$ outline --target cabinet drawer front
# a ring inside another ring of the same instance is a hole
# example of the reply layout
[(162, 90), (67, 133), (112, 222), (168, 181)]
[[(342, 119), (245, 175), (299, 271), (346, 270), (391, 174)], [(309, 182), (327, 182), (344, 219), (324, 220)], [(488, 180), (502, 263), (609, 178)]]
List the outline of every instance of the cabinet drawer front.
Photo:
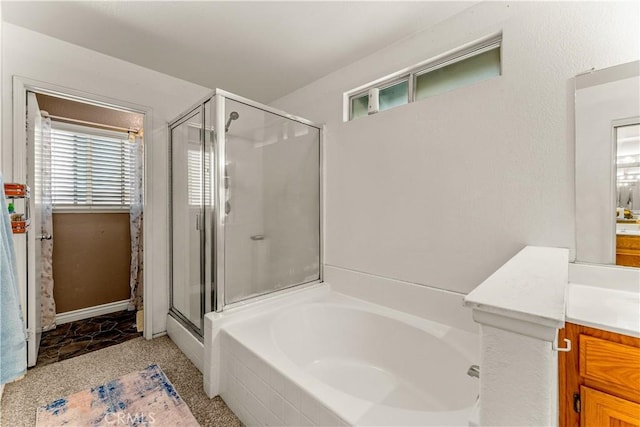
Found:
[(605, 426), (616, 427), (640, 427), (640, 405), (623, 399), (582, 386), (581, 393), (583, 409), (581, 413), (581, 427), (601, 427)]
[(630, 235), (617, 235), (616, 240), (616, 244), (617, 248), (624, 248), (629, 249), (636, 250), (640, 251), (640, 236)]
[(596, 338), (586, 335), (580, 335), (580, 375), (585, 378), (615, 384), (623, 387), (629, 390), (640, 393), (640, 348), (633, 347)]

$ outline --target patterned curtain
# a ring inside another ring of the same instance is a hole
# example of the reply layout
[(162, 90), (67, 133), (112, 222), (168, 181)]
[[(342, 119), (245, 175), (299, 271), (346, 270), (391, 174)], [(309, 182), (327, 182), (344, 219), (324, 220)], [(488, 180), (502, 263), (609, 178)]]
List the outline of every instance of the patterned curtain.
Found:
[(131, 197), (130, 208), (131, 257), (130, 272), (130, 284), (131, 292), (128, 310), (142, 310), (143, 306), (143, 242), (142, 238), (143, 226), (143, 144), (142, 131), (136, 133), (130, 131), (129, 136), (131, 155), (131, 184), (130, 193)]
[[(41, 234), (45, 236), (53, 236), (51, 173), (51, 120), (46, 112), (42, 112), (42, 132), (41, 136), (42, 144), (41, 176), (43, 181), (42, 184), (42, 201)], [(53, 250), (53, 237), (41, 241), (41, 323), (43, 331), (47, 331), (55, 328), (56, 307), (53, 294), (54, 285), (52, 260)], [(36, 240), (36, 244), (40, 243)]]

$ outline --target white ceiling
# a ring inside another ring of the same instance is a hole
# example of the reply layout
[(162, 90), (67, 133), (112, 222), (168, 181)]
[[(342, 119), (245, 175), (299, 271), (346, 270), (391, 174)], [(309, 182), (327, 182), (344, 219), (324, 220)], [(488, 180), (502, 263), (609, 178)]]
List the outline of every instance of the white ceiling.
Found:
[(211, 88), (219, 87), (267, 103), (418, 31), (430, 27), (471, 6), (478, 1), (370, 2), (238, 2), (151, 2), (110, 1), (100, 2), (2, 2), (2, 17), (5, 21)]

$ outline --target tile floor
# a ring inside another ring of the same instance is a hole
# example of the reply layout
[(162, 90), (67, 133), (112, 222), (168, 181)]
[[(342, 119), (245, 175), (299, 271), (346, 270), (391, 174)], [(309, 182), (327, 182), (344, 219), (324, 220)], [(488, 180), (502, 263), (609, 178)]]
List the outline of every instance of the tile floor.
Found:
[(37, 362), (37, 366), (45, 365), (77, 356), (124, 342), (143, 335), (136, 330), (136, 311), (121, 311), (59, 325), (54, 330), (43, 332)]

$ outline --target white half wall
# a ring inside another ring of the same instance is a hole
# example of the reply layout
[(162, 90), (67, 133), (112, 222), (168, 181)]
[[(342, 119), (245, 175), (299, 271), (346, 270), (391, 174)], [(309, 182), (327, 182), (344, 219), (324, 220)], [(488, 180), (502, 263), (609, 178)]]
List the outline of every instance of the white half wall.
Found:
[[(465, 293), (469, 292), (526, 245), (571, 248), (571, 259), (575, 257), (574, 124), (574, 76), (594, 67), (598, 69), (639, 59), (640, 45), (639, 3), (635, 2), (483, 2), (433, 27), (381, 50), (272, 103), (276, 107), (327, 125), (326, 144), (325, 264), (389, 278)], [(350, 122), (342, 122), (342, 105), (344, 92), (501, 30), (503, 34), (502, 76)]]
[[(12, 79), (14, 75), (147, 107), (152, 109), (152, 129), (145, 129), (146, 150), (151, 150), (151, 162), (147, 166), (147, 178), (150, 182), (151, 194), (147, 193), (148, 206), (144, 216), (154, 230), (153, 244), (145, 247), (151, 263), (145, 266), (146, 283), (152, 287), (152, 302), (153, 317), (152, 332), (157, 334), (165, 331), (169, 299), (168, 262), (168, 155), (167, 123), (212, 90), (87, 49), (4, 22), (2, 26), (2, 155), (2, 167), (6, 181), (11, 181), (13, 173), (12, 162), (13, 151), (12, 130), (13, 125), (12, 102)], [(148, 46), (154, 50), (158, 46)]]
[(557, 354), (548, 342), (485, 325), (481, 325), (481, 345), (480, 410), (479, 417), (481, 426), (558, 426), (558, 369)]

